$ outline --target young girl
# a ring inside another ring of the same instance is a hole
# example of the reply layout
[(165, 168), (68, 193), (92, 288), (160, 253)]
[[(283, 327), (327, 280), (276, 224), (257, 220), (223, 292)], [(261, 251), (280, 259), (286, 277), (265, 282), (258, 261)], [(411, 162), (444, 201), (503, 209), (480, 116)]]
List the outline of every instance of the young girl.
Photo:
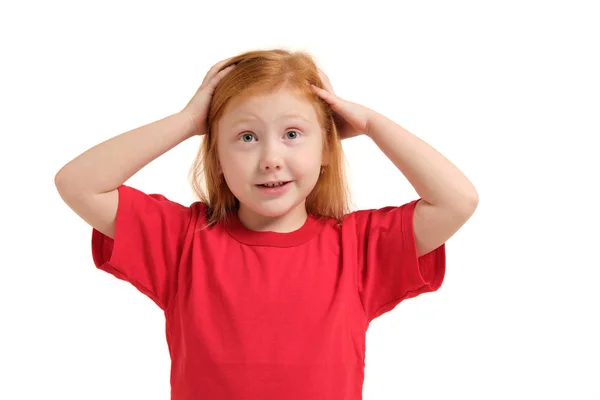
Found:
[[(370, 322), (406, 299), (439, 289), (445, 274), (445, 242), (469, 219), (477, 205), (477, 192), (466, 177), (438, 152), (381, 114), (336, 96), (328, 80), (308, 54), (277, 50), (249, 52), (213, 65), (199, 89), (183, 110), (166, 118), (115, 137), (86, 151), (63, 167), (54, 179), (62, 199), (92, 227), (92, 253), (95, 266), (128, 282), (152, 299), (165, 313), (167, 339), (171, 360), (171, 399), (251, 400), (356, 400), (361, 399), (365, 364), (365, 335)], [(418, 193), (420, 198), (404, 205), (348, 212), (341, 140), (361, 134), (368, 135), (403, 173)], [(194, 165), (192, 182), (201, 200), (187, 207), (158, 194), (146, 194), (123, 183), (154, 159), (194, 135), (204, 135), (200, 156)], [(206, 192), (198, 185), (202, 169)]]

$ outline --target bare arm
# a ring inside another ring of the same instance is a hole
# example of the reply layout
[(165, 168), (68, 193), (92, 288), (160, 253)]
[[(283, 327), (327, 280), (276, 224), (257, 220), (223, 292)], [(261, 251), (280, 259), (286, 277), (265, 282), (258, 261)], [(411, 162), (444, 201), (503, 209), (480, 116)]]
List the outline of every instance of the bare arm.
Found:
[(105, 193), (117, 188), (145, 166), (158, 157), (188, 138), (192, 136), (191, 121), (184, 113), (176, 113), (165, 118), (118, 135), (89, 149), (62, 167), (56, 175), (55, 180), (58, 189), (62, 192), (75, 192), (79, 194), (96, 194)]
[(225, 59), (214, 65), (207, 73), (200, 87), (182, 111), (154, 122), (121, 134), (95, 146), (80, 155), (61, 168), (55, 177), (55, 184), (64, 202), (83, 219), (97, 230), (114, 239), (115, 222), (119, 201), (118, 188), (133, 175), (152, 161), (185, 140), (195, 135), (203, 135), (206, 131), (206, 120), (213, 93), (218, 82), (235, 67), (235, 63), (223, 68), (231, 59)]
[(55, 177), (55, 184), (60, 195), (67, 205), (89, 224), (101, 232), (111, 237), (114, 237), (114, 224), (118, 203), (118, 187), (149, 163), (195, 134), (193, 122), (187, 113), (180, 112), (157, 121), (118, 135), (87, 150), (61, 168)]

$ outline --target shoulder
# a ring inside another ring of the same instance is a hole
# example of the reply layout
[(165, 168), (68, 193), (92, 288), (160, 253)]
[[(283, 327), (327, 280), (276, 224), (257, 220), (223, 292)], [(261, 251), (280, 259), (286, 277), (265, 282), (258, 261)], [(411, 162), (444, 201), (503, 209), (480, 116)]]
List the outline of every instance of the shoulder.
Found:
[(417, 203), (420, 199), (416, 199), (401, 205), (391, 206), (386, 206), (377, 208), (361, 209), (351, 212), (345, 215), (342, 222), (342, 225), (350, 225), (357, 228), (361, 228), (365, 229), (397, 222), (400, 220), (413, 217)]
[(207, 204), (198, 200), (191, 200), (186, 202), (182, 200), (176, 200), (174, 196), (166, 194), (162, 192), (144, 192), (133, 187), (123, 186), (122, 190), (122, 194), (127, 197), (142, 219), (143, 217), (150, 224), (156, 226), (159, 224), (166, 226), (181, 233), (185, 232), (189, 233), (197, 228), (205, 225), (207, 220)]

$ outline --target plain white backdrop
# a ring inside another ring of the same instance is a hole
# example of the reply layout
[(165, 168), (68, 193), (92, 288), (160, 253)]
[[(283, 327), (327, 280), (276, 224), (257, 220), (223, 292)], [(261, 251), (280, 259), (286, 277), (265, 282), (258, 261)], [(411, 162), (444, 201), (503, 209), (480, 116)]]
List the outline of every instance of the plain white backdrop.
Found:
[[(364, 399), (600, 399), (600, 302), (598, 136), (600, 132), (600, 14), (594, 1), (453, 1), (371, 2), (321, 1), (186, 2), (180, 1), (31, 2), (3, 3), (0, 9), (1, 56), (0, 111), (2, 195), (0, 302), (0, 399), (168, 399), (170, 364), (161, 309), (131, 285), (95, 268), (91, 255), (91, 228), (63, 203), (54, 186), (54, 176), (63, 165), (87, 149), (114, 136), (179, 111), (194, 94), (211, 65), (246, 50), (280, 48), (309, 51), (329, 77), (338, 95), (384, 114), (437, 149), (459, 167), (479, 190), (479, 207), (469, 222), (447, 243), (447, 273), (441, 289), (406, 301), (372, 322), (367, 334)], [(359, 137), (343, 141), (355, 209), (400, 205), (418, 197), (413, 187), (369, 138)], [(191, 138), (148, 165), (126, 183), (148, 193), (160, 193), (187, 206), (195, 200), (186, 176), (202, 138)]]

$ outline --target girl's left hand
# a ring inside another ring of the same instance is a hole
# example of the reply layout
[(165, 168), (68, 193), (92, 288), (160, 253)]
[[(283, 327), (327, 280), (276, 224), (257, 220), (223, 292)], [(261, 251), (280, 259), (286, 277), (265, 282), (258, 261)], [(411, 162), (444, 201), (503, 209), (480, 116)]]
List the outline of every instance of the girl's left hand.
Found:
[(364, 134), (368, 135), (369, 120), (373, 116), (374, 111), (366, 107), (343, 99), (339, 97), (334, 93), (328, 78), (323, 71), (319, 70), (319, 74), (324, 85), (325, 89), (319, 88), (312, 84), (311, 87), (316, 94), (330, 105), (334, 112), (334, 120), (340, 136), (340, 140)]

